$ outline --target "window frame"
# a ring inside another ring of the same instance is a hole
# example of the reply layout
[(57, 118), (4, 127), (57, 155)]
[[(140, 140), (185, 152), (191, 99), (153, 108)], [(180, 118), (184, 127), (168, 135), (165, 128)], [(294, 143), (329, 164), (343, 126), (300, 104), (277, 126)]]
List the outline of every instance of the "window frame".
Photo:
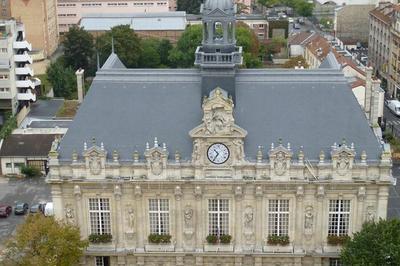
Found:
[[(267, 200), (267, 223), (268, 235), (281, 236), (289, 236), (290, 228), (290, 199), (286, 198), (282, 199), (271, 198)], [(282, 229), (282, 221), (284, 218), (286, 221), (285, 228)], [(275, 210), (271, 210), (271, 206), (275, 206)], [(277, 205), (271, 205), (272, 202), (276, 202)], [(283, 201), (287, 206), (283, 206), (282, 207)], [(272, 224), (272, 218), (276, 222)], [(287, 210), (282, 210), (283, 207)]]
[[(214, 235), (218, 237), (222, 235), (230, 235), (230, 231), (231, 205), (230, 207), (231, 202), (229, 198), (210, 198), (207, 200), (208, 228), (208, 235)], [(211, 210), (212, 201), (216, 201), (216, 210)], [(216, 225), (215, 227), (213, 218), (216, 213)], [(221, 207), (227, 208), (226, 210)], [(214, 232), (216, 227), (216, 233)], [(224, 206), (221, 205), (224, 204)]]
[[(89, 230), (91, 234), (101, 235), (108, 234), (112, 234), (112, 227), (111, 206), (111, 202), (110, 198), (103, 198), (97, 197), (95, 198), (88, 198), (88, 210)], [(92, 210), (91, 206), (95, 206), (96, 205), (91, 205), (91, 200), (96, 201), (97, 203), (97, 210)], [(102, 201), (100, 200), (104, 200), (106, 203), (107, 201), (108, 209), (104, 209), (105, 206), (102, 206)], [(97, 225), (95, 225), (96, 221), (91, 219), (97, 219), (91, 215), (98, 213), (97, 220)], [(108, 213), (108, 219), (107, 217), (106, 213), (107, 215)]]
[[(149, 230), (150, 234), (169, 235), (170, 233), (170, 222), (171, 218), (170, 213), (170, 200), (167, 198), (149, 198), (148, 200), (148, 204)], [(157, 205), (155, 210), (151, 209), (152, 205), (151, 201), (156, 201)], [(167, 210), (163, 210), (161, 204), (162, 202), (166, 202)], [(156, 219), (155, 224), (152, 220), (152, 214), (154, 215), (155, 214)], [(164, 220), (161, 218), (164, 217)]]
[[(350, 228), (351, 214), (351, 199), (328, 199), (328, 236), (342, 236), (349, 235)], [(331, 204), (335, 202), (337, 203), (334, 206)], [(335, 208), (338, 210), (331, 210), (331, 208)], [(335, 215), (337, 216), (335, 221)], [(347, 219), (344, 222), (343, 219)]]

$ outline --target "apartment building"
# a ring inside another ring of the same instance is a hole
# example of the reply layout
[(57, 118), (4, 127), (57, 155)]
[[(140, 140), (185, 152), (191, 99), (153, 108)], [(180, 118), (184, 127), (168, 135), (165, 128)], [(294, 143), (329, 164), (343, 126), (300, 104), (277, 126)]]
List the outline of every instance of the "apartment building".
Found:
[(29, 66), (32, 62), (32, 58), (27, 53), (32, 50), (32, 45), (26, 41), (26, 38), (23, 24), (15, 21), (16, 20), (0, 20), (0, 114), (3, 115), (10, 110), (14, 115), (29, 108), (30, 102), (35, 101), (38, 88), (41, 84), (39, 79), (33, 78), (34, 73)]
[(369, 31), (368, 54), (369, 63), (374, 69), (376, 74), (380, 77), (386, 80), (388, 79), (390, 50), (390, 31), (394, 9), (395, 5), (387, 2), (383, 2), (369, 13)]
[(390, 43), (389, 47), (390, 51), (389, 76), (388, 83), (388, 92), (390, 96), (397, 97), (400, 86), (400, 28), (400, 7), (396, 6), (394, 10), (394, 19), (392, 23), (392, 26), (390, 30)]
[(57, 6), (58, 20), (58, 24), (60, 35), (68, 31), (71, 26), (78, 25), (83, 15), (98, 14), (106, 13), (109, 14), (124, 14), (141, 13), (164, 12), (169, 12), (169, 0), (59, 0)]
[(21, 22), (25, 25), (27, 39), (32, 45), (33, 52), (38, 55), (36, 57), (39, 59), (45, 58), (51, 56), (57, 48), (59, 39), (57, 24), (56, 7), (57, 0), (32, 0), (28, 1), (24, 0), (11, 0), (11, 16)]

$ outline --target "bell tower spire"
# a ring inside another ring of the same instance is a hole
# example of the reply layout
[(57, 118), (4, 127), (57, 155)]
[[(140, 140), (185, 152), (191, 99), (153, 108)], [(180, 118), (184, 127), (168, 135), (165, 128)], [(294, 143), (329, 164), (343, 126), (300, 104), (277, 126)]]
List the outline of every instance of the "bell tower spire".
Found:
[(242, 65), (243, 60), (242, 55), (242, 47), (236, 45), (236, 20), (235, 16), (236, 12), (236, 4), (231, 0), (206, 0), (201, 6), (203, 33), (202, 45), (197, 47), (195, 54), (195, 65), (201, 67), (202, 83), (202, 92), (203, 96), (208, 96), (211, 91), (217, 87), (224, 89), (235, 101), (235, 76), (236, 68)]

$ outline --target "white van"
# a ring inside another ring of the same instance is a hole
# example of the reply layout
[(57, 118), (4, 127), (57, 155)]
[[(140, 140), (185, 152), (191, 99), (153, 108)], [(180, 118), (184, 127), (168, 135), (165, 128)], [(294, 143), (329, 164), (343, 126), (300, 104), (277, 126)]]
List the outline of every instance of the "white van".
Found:
[(47, 204), (46, 202), (44, 213), (45, 216), (54, 216), (53, 202), (48, 202)]
[(389, 110), (397, 116), (400, 116), (400, 102), (397, 100), (389, 100), (388, 102), (388, 106)]

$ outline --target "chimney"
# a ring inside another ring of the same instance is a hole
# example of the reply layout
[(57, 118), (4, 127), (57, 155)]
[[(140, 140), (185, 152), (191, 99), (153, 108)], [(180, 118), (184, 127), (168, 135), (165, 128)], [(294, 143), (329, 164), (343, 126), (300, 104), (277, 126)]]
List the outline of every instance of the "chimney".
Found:
[(82, 103), (84, 95), (84, 87), (83, 89), (84, 83), (84, 69), (79, 68), (76, 72), (77, 82), (77, 86), (78, 102), (81, 103)]
[(366, 75), (365, 84), (365, 100), (364, 107), (367, 117), (370, 118), (371, 106), (372, 87), (372, 74), (373, 68), (371, 67), (366, 67), (365, 69)]
[(377, 80), (372, 80), (372, 90), (370, 104), (370, 118), (369, 116), (370, 123), (373, 127), (374, 126), (378, 124), (379, 108), (379, 104), (380, 92), (379, 94), (381, 82), (379, 79), (375, 79)]

